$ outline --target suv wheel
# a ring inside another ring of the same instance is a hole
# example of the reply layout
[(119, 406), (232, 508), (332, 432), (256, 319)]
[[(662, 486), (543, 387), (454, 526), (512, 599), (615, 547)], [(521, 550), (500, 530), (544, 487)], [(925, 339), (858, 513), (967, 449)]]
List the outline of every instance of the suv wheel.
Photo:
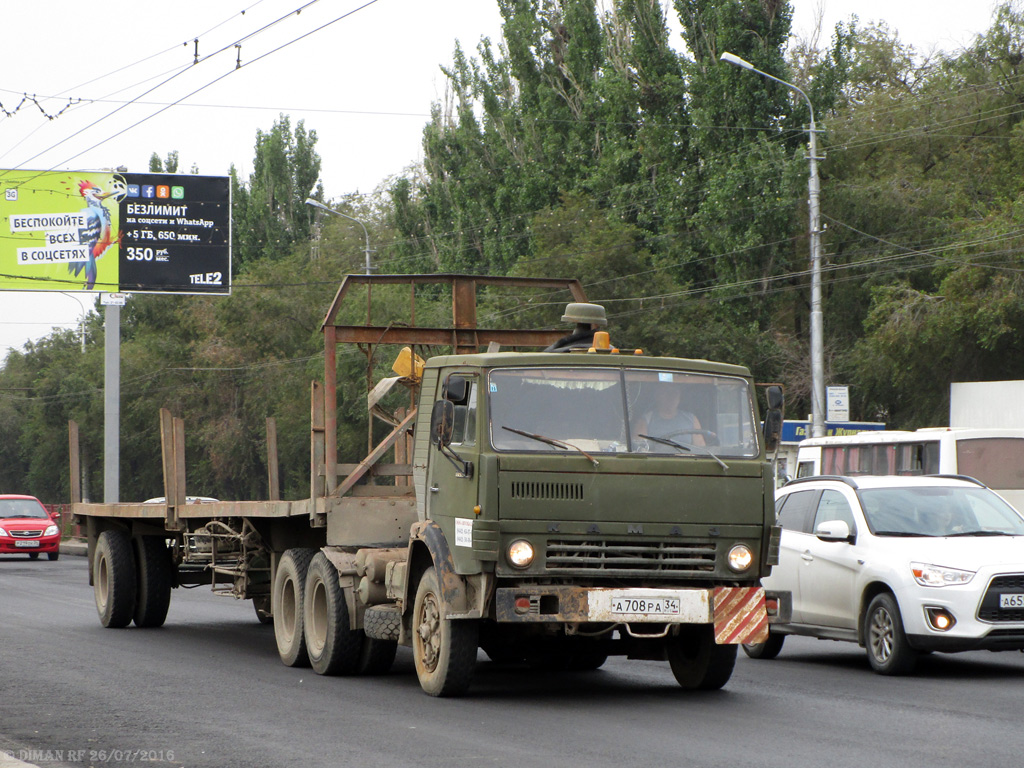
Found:
[(898, 605), (893, 595), (889, 593), (883, 593), (876, 596), (869, 604), (865, 619), (864, 639), (870, 665), (875, 672), (885, 675), (902, 675), (911, 672), (917, 660), (917, 653), (909, 644), (905, 635)]

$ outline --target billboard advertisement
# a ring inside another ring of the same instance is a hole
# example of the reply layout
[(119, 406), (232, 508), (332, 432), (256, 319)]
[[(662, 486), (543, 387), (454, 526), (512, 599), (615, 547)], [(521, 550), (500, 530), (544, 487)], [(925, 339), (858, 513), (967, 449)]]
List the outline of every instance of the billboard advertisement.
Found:
[(0, 290), (37, 290), (170, 293), (185, 294), (229, 294), (231, 271), (231, 207), (229, 178), (180, 174), (139, 174), (133, 173), (0, 170)]

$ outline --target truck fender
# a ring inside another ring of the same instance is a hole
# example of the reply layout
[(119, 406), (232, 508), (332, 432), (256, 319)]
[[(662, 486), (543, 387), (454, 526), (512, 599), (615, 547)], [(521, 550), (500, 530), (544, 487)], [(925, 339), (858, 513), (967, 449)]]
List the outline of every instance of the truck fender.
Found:
[[(467, 588), (465, 579), (455, 572), (449, 546), (442, 530), (435, 522), (428, 520), (413, 526), (410, 544), (410, 562), (417, 565), (415, 580), (407, 580), (405, 605), (411, 609), (412, 603), (410, 592), (414, 595), (420, 574), (432, 564), (436, 571), (447, 614), (446, 618), (460, 616), (468, 611)], [(421, 562), (427, 560), (417, 556), (417, 550), (421, 551), (424, 546), (433, 563)]]

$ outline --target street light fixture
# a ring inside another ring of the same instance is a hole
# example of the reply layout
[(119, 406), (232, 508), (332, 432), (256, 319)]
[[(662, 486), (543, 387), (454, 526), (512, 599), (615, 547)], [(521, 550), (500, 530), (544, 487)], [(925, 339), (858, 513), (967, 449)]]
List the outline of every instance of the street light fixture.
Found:
[(758, 69), (745, 60), (729, 52), (723, 52), (720, 60), (754, 72), (766, 78), (779, 83), (799, 93), (807, 103), (810, 112), (808, 161), (810, 166), (809, 183), (811, 294), (810, 332), (811, 342), (811, 372), (812, 438), (825, 436), (824, 404), (825, 400), (823, 336), (823, 317), (821, 299), (821, 239), (819, 203), (820, 187), (817, 165), (819, 159), (817, 151), (817, 135), (813, 107), (806, 93), (797, 86)]
[(312, 198), (307, 198), (304, 203), (323, 210), (329, 213), (348, 219), (357, 223), (361, 226), (364, 232), (365, 242), (365, 274), (370, 275), (372, 271), (368, 233), (364, 224), (359, 220), (353, 217), (335, 210)]

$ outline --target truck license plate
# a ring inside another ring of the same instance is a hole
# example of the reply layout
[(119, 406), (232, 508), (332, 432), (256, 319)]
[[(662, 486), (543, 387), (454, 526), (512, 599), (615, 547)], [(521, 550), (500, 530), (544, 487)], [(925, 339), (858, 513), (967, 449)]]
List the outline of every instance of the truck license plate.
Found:
[(15, 542), (15, 547), (26, 548), (36, 548), (40, 546), (40, 542), (36, 540), (19, 540)]
[(1000, 594), (999, 599), (999, 607), (1002, 609), (1009, 609), (1024, 608), (1024, 593), (1011, 593), (1007, 594)]
[(611, 601), (611, 613), (616, 614), (633, 614), (648, 615), (652, 614), (669, 615), (678, 615), (680, 611), (680, 601), (678, 597), (656, 597), (652, 596), (642, 597), (614, 597)]

